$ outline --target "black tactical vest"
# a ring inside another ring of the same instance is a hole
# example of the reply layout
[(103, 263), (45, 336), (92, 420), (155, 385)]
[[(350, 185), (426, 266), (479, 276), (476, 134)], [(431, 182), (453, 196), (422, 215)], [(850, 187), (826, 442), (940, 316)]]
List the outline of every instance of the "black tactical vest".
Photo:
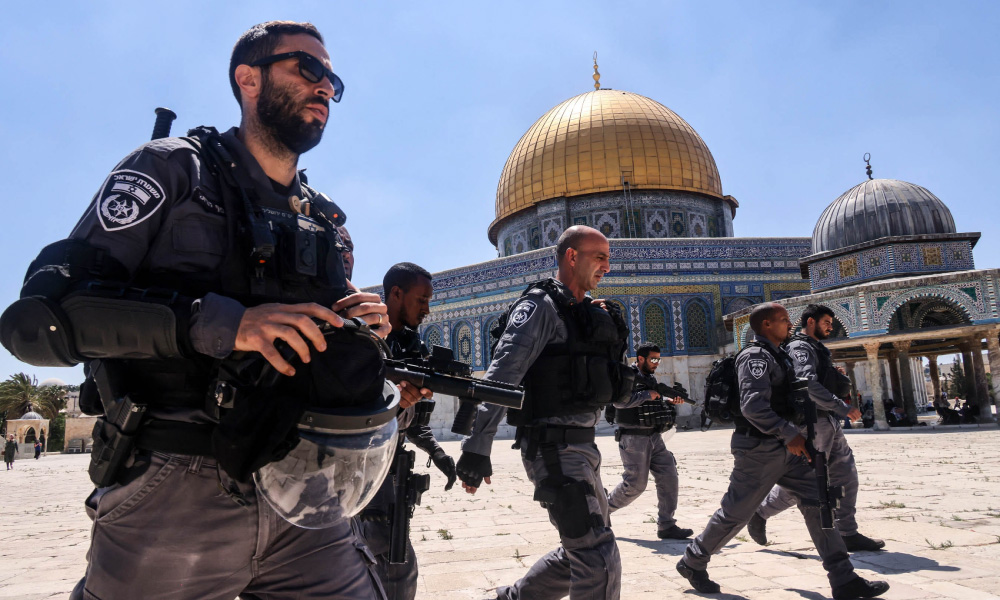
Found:
[(628, 327), (616, 306), (609, 302), (607, 311), (593, 304), (587, 299), (579, 303), (558, 287), (552, 278), (532, 285), (522, 296), (532, 295), (543, 301), (542, 296), (548, 296), (555, 302), (560, 318), (568, 329), (565, 343), (548, 344), (528, 370), (522, 382), (525, 389), (524, 409), (508, 411), (507, 420), (511, 425), (524, 425), (535, 419), (580, 414), (600, 410), (610, 403), (627, 399), (632, 389), (632, 370), (622, 360), (627, 342)]
[[(615, 416), (615, 421), (620, 425), (632, 427), (637, 427), (641, 425), (639, 415), (640, 409), (638, 406), (626, 409), (616, 409)], [(635, 386), (643, 385), (647, 389), (655, 389), (657, 382), (654, 376), (643, 374), (636, 365), (631, 368), (635, 374), (635, 379), (633, 393), (635, 390)], [(654, 400), (642, 404), (662, 404), (662, 400)]]
[[(209, 151), (209, 138), (214, 135), (221, 143), (222, 137), (214, 129), (200, 128), (190, 132), (189, 143), (198, 150), (203, 165), (213, 176), (208, 194), (217, 193), (219, 198), (195, 200), (220, 204), (226, 216), (226, 252), (220, 270), (199, 272), (151, 272), (140, 267), (130, 283), (133, 287), (169, 290), (194, 300), (212, 292), (235, 299), (248, 308), (270, 302), (291, 303), (314, 302), (328, 307), (346, 295), (347, 281), (341, 254), (345, 247), (334, 225), (316, 216), (307, 217), (292, 211), (259, 206), (255, 201), (256, 192), (244, 167), (238, 164), (235, 170), (243, 169), (238, 182), (221, 172), (220, 157)], [(114, 378), (113, 388), (132, 395), (137, 402), (153, 405), (212, 410), (215, 380), (219, 369), (218, 360), (198, 354), (184, 358), (104, 361), (107, 370)], [(252, 231), (255, 225), (271, 232), (271, 256), (262, 267), (258, 257), (261, 244)], [(303, 200), (315, 203), (324, 199), (305, 184), (304, 175), (300, 173)], [(231, 157), (239, 156), (235, 150), (229, 150)], [(188, 327), (187, 323), (178, 323), (178, 327)]]

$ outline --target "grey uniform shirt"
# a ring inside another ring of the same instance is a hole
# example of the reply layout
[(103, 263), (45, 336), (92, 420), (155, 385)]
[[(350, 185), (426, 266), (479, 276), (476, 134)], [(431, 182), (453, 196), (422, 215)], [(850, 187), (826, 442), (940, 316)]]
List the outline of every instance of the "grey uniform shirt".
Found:
[[(797, 377), (808, 379), (808, 393), (818, 409), (829, 411), (841, 418), (846, 417), (851, 408), (826, 388), (819, 380), (818, 372), (820, 360), (815, 348), (807, 340), (794, 339), (787, 344), (788, 353), (792, 358), (795, 372)], [(822, 346), (823, 351), (829, 356), (829, 350)]]
[[(565, 343), (568, 333), (566, 326), (561, 320), (555, 302), (546, 294), (531, 294), (518, 300), (510, 315), (507, 326), (495, 350), (493, 358), (484, 379), (518, 385), (547, 344)], [(483, 403), (477, 414), (472, 434), (462, 442), (462, 450), (488, 456), (499, 425), (506, 414), (507, 408)], [(602, 413), (597, 411), (558, 417), (535, 419), (533, 423), (548, 423), (572, 426), (591, 427), (596, 425)], [(572, 293), (557, 281), (562, 293), (572, 298)]]
[[(69, 236), (102, 248), (123, 264), (132, 277), (140, 271), (155, 283), (157, 271), (172, 274), (218, 272), (228, 251), (227, 228), (219, 182), (202, 162), (198, 149), (185, 138), (165, 138), (146, 143), (131, 153), (114, 168)], [(225, 358), (233, 351), (237, 332), (245, 308), (240, 302), (216, 293), (209, 293), (194, 302), (188, 331), (177, 333), (188, 336), (192, 346), (197, 352), (216, 358)], [(236, 137), (236, 127), (222, 134), (227, 148), (234, 152), (257, 185), (260, 206), (288, 211), (289, 197), (273, 191), (272, 183), (252, 155)], [(158, 417), (184, 421), (210, 422), (208, 415), (194, 409), (156, 409)], [(297, 173), (290, 187), (293, 195), (304, 196)]]
[[(626, 409), (638, 407), (646, 402), (653, 400), (652, 395), (652, 390), (648, 389), (638, 390), (634, 387), (631, 395), (627, 401), (613, 403), (616, 409)], [(648, 386), (655, 386), (657, 382), (655, 376), (642, 373), (634, 364), (632, 368), (636, 375), (635, 383), (638, 384), (642, 378)]]
[[(742, 414), (749, 422), (763, 433), (776, 436), (786, 443), (800, 435), (799, 428), (794, 424), (779, 416), (771, 407), (771, 399), (773, 387), (784, 385), (786, 374), (786, 366), (779, 363), (768, 350), (757, 346), (750, 346), (738, 354), (736, 362), (740, 396), (740, 406)], [(766, 339), (755, 336), (755, 340), (766, 345), (777, 355), (785, 352), (777, 348)]]

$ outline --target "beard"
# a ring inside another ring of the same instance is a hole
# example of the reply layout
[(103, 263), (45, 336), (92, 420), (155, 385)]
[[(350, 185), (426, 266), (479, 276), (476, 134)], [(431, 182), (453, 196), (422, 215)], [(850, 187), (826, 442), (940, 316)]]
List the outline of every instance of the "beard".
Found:
[(817, 328), (814, 332), (814, 336), (819, 340), (824, 340), (828, 338), (829, 336), (830, 335), (821, 330)]
[(321, 104), (328, 107), (328, 101), (322, 97), (316, 96), (297, 102), (288, 88), (277, 88), (269, 77), (264, 76), (261, 93), (257, 106), (257, 118), (262, 128), (270, 138), (295, 155), (301, 155), (316, 146), (321, 140), (325, 124), (317, 120), (308, 121), (300, 115), (307, 104)]

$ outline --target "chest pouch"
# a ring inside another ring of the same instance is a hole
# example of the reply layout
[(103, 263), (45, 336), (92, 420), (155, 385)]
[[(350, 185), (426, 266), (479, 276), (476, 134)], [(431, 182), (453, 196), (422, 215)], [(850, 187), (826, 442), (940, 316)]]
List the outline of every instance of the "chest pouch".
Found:
[(672, 426), (676, 420), (676, 410), (672, 404), (667, 404), (661, 401), (645, 402), (638, 407), (639, 425), (646, 427), (663, 427)]

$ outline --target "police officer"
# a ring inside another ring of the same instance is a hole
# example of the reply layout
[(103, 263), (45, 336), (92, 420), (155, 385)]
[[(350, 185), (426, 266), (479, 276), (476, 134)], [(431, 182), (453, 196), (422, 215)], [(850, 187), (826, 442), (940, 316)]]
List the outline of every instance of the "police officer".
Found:
[(518, 426), (517, 439), (527, 474), (535, 487), (534, 499), (541, 502), (559, 533), (561, 546), (539, 559), (517, 583), (497, 589), (498, 599), (509, 600), (532, 598), (618, 598), (620, 590), (620, 559), (613, 532), (609, 526), (607, 498), (600, 477), (601, 456), (594, 441), (595, 426), (605, 405), (628, 398), (632, 385), (631, 370), (622, 362), (628, 333), (626, 323), (613, 305), (591, 300), (585, 293), (594, 289), (610, 268), (610, 244), (598, 230), (583, 226), (572, 226), (561, 235), (556, 246), (558, 277), (532, 285), (505, 315), (506, 324), (485, 379), (525, 386), (524, 408), (517, 411), (491, 406), (479, 410), (472, 435), (463, 442), (458, 471), (466, 491), (474, 494), (483, 481), (489, 484), (492, 471), (489, 456), (497, 427), (506, 412), (508, 423)]
[(354, 245), (348, 229), (344, 225), (337, 228), (344, 247), (342, 254), (344, 264), (345, 274), (348, 280), (353, 280), (353, 269), (355, 261), (354, 252)]
[(664, 403), (679, 404), (684, 402), (680, 397), (665, 399), (656, 389), (657, 381), (654, 375), (660, 361), (660, 347), (651, 343), (644, 343), (636, 350), (635, 382), (631, 396), (627, 402), (614, 404), (614, 420), (619, 426), (614, 436), (618, 442), (624, 471), (622, 480), (608, 496), (609, 512), (613, 512), (628, 505), (644, 492), (651, 472), (655, 482), (658, 502), (657, 534), (660, 539), (684, 539), (693, 535), (693, 530), (677, 526), (674, 517), (678, 501), (678, 476), (675, 457), (665, 446), (661, 433), (674, 425), (676, 410)]
[(736, 358), (741, 410), (731, 442), (734, 464), (729, 488), (718, 511), (712, 516), (704, 531), (689, 544), (676, 568), (700, 593), (719, 593), (720, 587), (708, 577), (706, 568), (712, 555), (722, 549), (744, 526), (775, 483), (782, 485), (797, 499), (811, 537), (822, 559), (836, 600), (876, 597), (888, 590), (888, 583), (881, 581), (870, 582), (856, 575), (842, 538), (835, 529), (825, 530), (821, 527), (815, 474), (809, 462), (805, 439), (793, 423), (795, 410), (790, 395), (794, 374), (791, 358), (779, 346), (787, 339), (792, 327), (787, 311), (779, 304), (765, 303), (753, 309), (749, 323), (756, 337)]
[[(433, 294), (432, 277), (428, 271), (412, 263), (404, 262), (392, 266), (384, 276), (383, 285), (389, 320), (392, 330), (386, 338), (395, 359), (424, 358), (430, 354), (417, 333), (417, 327), (429, 313), (429, 302)], [(392, 473), (385, 481), (375, 498), (357, 518), (362, 537), (376, 556), (378, 572), (388, 598), (402, 600), (415, 598), (417, 585), (418, 568), (412, 545), (407, 538), (406, 563), (399, 564), (389, 563), (389, 549), (391, 530), (391, 506), (396, 502), (394, 478), (407, 474)], [(404, 450), (404, 441), (408, 440), (427, 453), (434, 464), (447, 478), (445, 490), (450, 490), (456, 481), (455, 461), (440, 447), (426, 421), (431, 414), (420, 409), (433, 409), (431, 402), (419, 402), (399, 413), (400, 431), (399, 452)], [(417, 414), (426, 414), (426, 418), (419, 418)]]
[[(809, 304), (801, 316), (801, 330), (787, 343), (787, 352), (792, 357), (796, 376), (809, 379), (808, 390), (812, 401), (816, 404), (818, 413), (814, 445), (818, 451), (826, 453), (831, 482), (834, 486), (843, 486), (844, 495), (835, 513), (837, 527), (849, 551), (877, 551), (884, 547), (885, 541), (870, 538), (859, 532), (855, 518), (858, 487), (858, 475), (852, 450), (848, 444), (840, 423), (846, 417), (853, 421), (861, 419), (861, 410), (852, 407), (839, 398), (836, 392), (843, 396), (850, 395), (850, 381), (845, 374), (834, 368), (831, 353), (821, 341), (833, 332), (833, 311), (827, 306)], [(776, 484), (747, 525), (748, 532), (758, 544), (767, 545), (766, 520), (794, 505), (796, 498), (786, 490)]]
[[(352, 534), (348, 520), (342, 517), (317, 530), (292, 526), (243, 470), (282, 456), (296, 421), (275, 444), (247, 457), (239, 435), (228, 437), (222, 425), (234, 413), (247, 417), (235, 431), (270, 431), (289, 418), (290, 406), (261, 388), (254, 413), (238, 413), (222, 408), (220, 361), (238, 352), (290, 378), (334, 347), (317, 323), (340, 329), (348, 318), (361, 319), (382, 337), (389, 332), (386, 308), (375, 294), (344, 295), (347, 287), (336, 228), (344, 219), (330, 199), (310, 188), (297, 168), (298, 156), (318, 144), (325, 129), (331, 100), (337, 103), (343, 90), (317, 29), (309, 23), (274, 21), (254, 26), (235, 43), (228, 76), (242, 113), (241, 124), (220, 135), (209, 127), (193, 130), (189, 137), (158, 139), (134, 150), (110, 174), (68, 240), (48, 246), (30, 267), (21, 298), (3, 315), (3, 344), (22, 360), (49, 365), (86, 362), (88, 396), (81, 401), (93, 411), (96, 389), (105, 414), (128, 399), (132, 415), (145, 413), (134, 436), (134, 449), (119, 469), (108, 469), (112, 484), (96, 489), (86, 503), (94, 522), (86, 574), (72, 598), (231, 598), (236, 597), (377, 598), (382, 591), (371, 570), (370, 552)], [(108, 444), (93, 452), (92, 479), (119, 453)], [(401, 384), (402, 405), (416, 403), (423, 391)], [(364, 447), (352, 456), (367, 461)]]

